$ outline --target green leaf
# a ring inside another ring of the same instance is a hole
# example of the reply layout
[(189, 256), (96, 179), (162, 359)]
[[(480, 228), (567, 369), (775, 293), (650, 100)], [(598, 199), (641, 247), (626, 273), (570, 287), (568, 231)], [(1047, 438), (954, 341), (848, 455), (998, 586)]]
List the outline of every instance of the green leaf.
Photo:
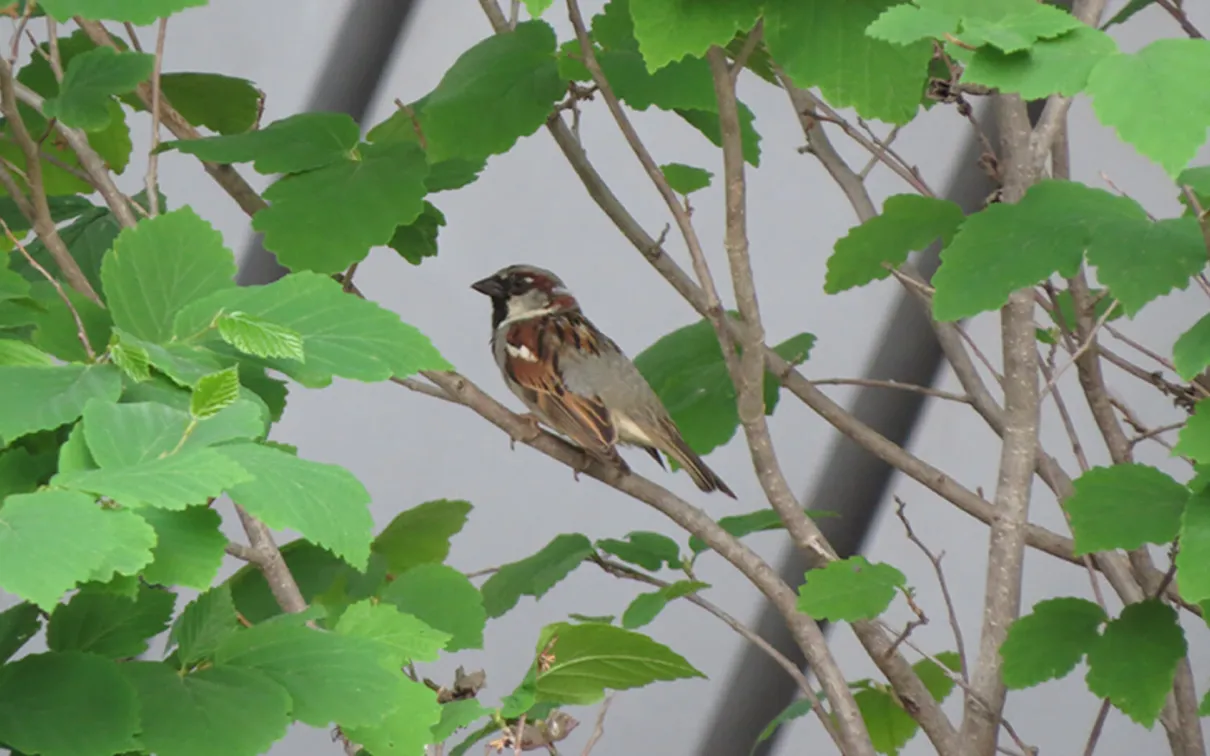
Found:
[(80, 493), (60, 491), (41, 491), (36, 493), (8, 496), (0, 510), (0, 586), (46, 610), (53, 608), (62, 594), (103, 564), (110, 544), (97, 537), (109, 527), (107, 515), (91, 498)]
[(431, 728), (433, 743), (442, 743), (454, 734), (457, 730), (470, 725), (479, 719), (490, 714), (491, 710), (485, 707), (475, 698), (455, 700), (441, 705), (441, 717), (438, 723)]
[(41, 625), (41, 616), (37, 606), (29, 602), (21, 602), (0, 613), (0, 662), (6, 661), (22, 648), (26, 642), (39, 632)]
[(437, 256), (438, 250), (437, 243), (440, 227), (447, 225), (444, 214), (425, 199), (423, 212), (409, 224), (398, 226), (387, 244), (412, 265), (420, 265), (424, 258)]
[(368, 508), (370, 497), (362, 484), (343, 467), (303, 459), (270, 447), (253, 444), (231, 444), (216, 449), (232, 462), (243, 466), (256, 477), (228, 488), (231, 498), (273, 529), (294, 529), (307, 538), (330, 549), (354, 566), (365, 566), (370, 555), (370, 534), (373, 524)]
[(80, 418), (87, 400), (94, 398), (109, 402), (116, 401), (121, 391), (121, 377), (117, 368), (106, 365), (62, 365), (52, 367), (30, 366), (0, 366), (0, 385), (4, 385), (4, 391), (0, 393), (0, 438), (12, 440), (31, 432), (52, 429)]
[(1138, 548), (1146, 543), (1166, 544), (1176, 537), (1189, 492), (1187, 488), (1156, 468), (1141, 464), (1130, 463), (1090, 469), (1074, 481), (1075, 491), (1063, 505), (1070, 516), (1077, 556), (1096, 552)]
[(302, 338), (297, 332), (266, 320), (243, 312), (236, 311), (219, 315), (216, 321), (218, 332), (224, 341), (244, 353), (263, 358), (276, 357), (305, 361)]
[(758, 736), (748, 756), (754, 756), (758, 748), (759, 744), (768, 740), (781, 725), (809, 714), (813, 710), (810, 700), (802, 698), (794, 701), (788, 705), (771, 720)]
[(1002, 92), (1019, 94), (1023, 99), (1042, 99), (1052, 93), (1073, 96), (1085, 88), (1092, 70), (1100, 61), (1117, 52), (1117, 45), (1109, 35), (1087, 26), (1081, 25), (1072, 31), (1056, 38), (1039, 41), (1028, 50), (1006, 54), (991, 47), (979, 47), (962, 72), (962, 81), (998, 89)]
[(832, 562), (822, 568), (812, 570), (807, 573), (806, 582), (799, 590), (799, 609), (814, 618), (850, 622), (863, 619), (872, 619), (885, 611), (906, 580), (903, 574), (893, 566), (883, 563), (869, 563), (862, 555)]
[(509, 151), (518, 138), (532, 134), (542, 126), (566, 88), (554, 58), (556, 39), (553, 29), (542, 20), (518, 23), (512, 33), (491, 36), (479, 42), (463, 53), (446, 72), (438, 86), (427, 96), (419, 116), (421, 127), (427, 139), (429, 159), (434, 162), (455, 158), (473, 160)]
[(353, 157), (360, 131), (355, 121), (345, 113), (329, 112), (312, 112), (297, 114), (271, 123), (260, 129), (232, 135), (166, 142), (159, 146), (161, 150), (175, 149), (208, 162), (223, 163), (253, 162), (255, 171), (262, 174), (300, 173), (347, 161)]
[[(65, 361), (85, 362), (89, 359), (79, 339), (79, 328), (72, 313), (64, 304), (51, 284), (44, 282), (32, 285), (31, 290), (37, 311), (33, 314), (32, 321), (35, 327), (32, 339), (35, 346)], [(83, 295), (70, 288), (65, 290), (76, 311), (85, 327), (85, 333), (95, 354), (101, 354), (105, 349), (111, 334), (112, 324), (110, 313)]]
[(1003, 661), (1001, 672), (1005, 684), (1012, 690), (1028, 688), (1049, 680), (1061, 678), (1070, 673), (1099, 638), (1099, 628), (1108, 618), (1097, 604), (1076, 597), (1062, 597), (1037, 602), (1030, 613), (1014, 621), (1000, 650)]
[[(83, 417), (84, 436), (95, 461), (101, 468), (123, 468), (154, 461), (166, 456), (176, 448), (191, 421), (188, 413), (159, 402), (137, 402), (117, 405), (94, 401), (85, 406)], [(249, 402), (239, 402), (209, 419), (198, 422), (192, 433), (181, 447), (182, 451), (200, 449), (209, 445), (237, 439), (253, 438), (264, 433), (258, 409)], [(189, 399), (186, 393), (183, 401), (187, 405)]]
[(151, 376), (150, 371), (151, 366), (150, 357), (146, 349), (137, 345), (123, 343), (119, 333), (114, 333), (110, 340), (109, 353), (110, 359), (128, 378), (136, 383), (149, 380)]
[(501, 616), (514, 607), (524, 594), (539, 599), (555, 585), (566, 577), (593, 552), (592, 543), (582, 534), (562, 534), (557, 536), (538, 552), (522, 560), (503, 565), (481, 586), (483, 602), (488, 617), (495, 618)]
[[(235, 287), (233, 278), (236, 268), (233, 255), (223, 244), (221, 234), (189, 208), (185, 207), (142, 221), (133, 228), (125, 229), (117, 236), (112, 252), (103, 260), (101, 274), (115, 324), (132, 335), (155, 342), (167, 341), (171, 337), (173, 320), (183, 307), (210, 294)], [(149, 280), (155, 280), (156, 286), (146, 285)]]
[[(1093, 315), (1094, 320), (1104, 320), (1104, 322), (1111, 322), (1125, 316), (1120, 306), (1116, 307), (1111, 314), (1108, 309), (1116, 302), (1104, 289), (1096, 288), (1090, 288), (1089, 297), (1095, 300)], [(1068, 289), (1057, 292), (1056, 301), (1063, 326), (1069, 329), (1073, 328), (1076, 322), (1076, 311), (1072, 294)], [(1057, 317), (1052, 317), (1057, 326), (1061, 321)]]
[(108, 497), (128, 507), (150, 506), (179, 511), (190, 505), (203, 504), (227, 490), (252, 480), (252, 475), (238, 462), (213, 448), (184, 449), (165, 457), (148, 460), (124, 467), (105, 467), (56, 475), (51, 482), (54, 486)]
[(451, 638), (450, 634), (434, 629), (412, 615), (401, 612), (393, 605), (367, 599), (351, 605), (343, 612), (335, 628), (337, 633), (370, 640), (380, 645), (380, 658), (387, 667), (396, 669), (409, 662), (432, 662), (437, 660), (440, 652)]
[(205, 420), (213, 417), (236, 402), (240, 394), (239, 371), (235, 366), (201, 377), (191, 394), (190, 413), (195, 420)]
[(713, 176), (711, 172), (704, 169), (679, 163), (668, 163), (659, 167), (671, 188), (676, 192), (684, 196), (708, 187)]
[(895, 0), (816, 0), (806, 3), (795, 0), (769, 0), (765, 7), (765, 36), (770, 52), (797, 86), (806, 88), (818, 86), (829, 103), (835, 107), (854, 107), (860, 116), (898, 124), (906, 123), (913, 118), (919, 107), (926, 85), (933, 45), (926, 41), (903, 45), (895, 45), (866, 35), (865, 30)]
[(130, 510), (112, 510), (103, 510), (104, 518), (98, 524), (104, 528), (102, 536), (94, 531), (93, 537), (106, 539), (101, 542), (108, 546), (100, 564), (89, 576), (90, 581), (107, 583), (114, 579), (115, 575), (134, 576), (152, 560), (151, 550), (155, 544), (155, 531)]
[(0, 668), (0, 742), (19, 752), (49, 756), (105, 756), (139, 749), (138, 735), (140, 728), (138, 706), (134, 691), (115, 662), (97, 655), (71, 651), (63, 653), (46, 653), (31, 655)]
[(623, 614), (621, 623), (624, 628), (633, 630), (648, 624), (655, 619), (670, 601), (695, 593), (710, 586), (703, 582), (691, 580), (682, 580), (660, 588), (653, 592), (641, 594), (632, 601)]
[[(718, 523), (725, 531), (738, 538), (754, 533), (784, 528), (784, 524), (775, 510), (766, 508), (748, 513), (737, 515), (726, 516), (719, 519)], [(689, 539), (689, 547), (695, 556), (711, 548), (695, 535)], [(824, 510), (806, 509), (805, 514), (813, 519), (837, 516), (836, 513)]]
[(219, 529), (221, 518), (217, 512), (205, 506), (191, 506), (177, 512), (150, 508), (139, 510), (136, 514), (146, 521), (156, 532), (156, 545), (152, 552), (152, 561), (143, 571), (144, 578), (152, 584), (177, 585), (203, 590), (211, 585), (222, 563), (227, 540)]
[(717, 0), (706, 5), (678, 0), (631, 0), (630, 7), (634, 25), (634, 33), (648, 69), (654, 71), (686, 56), (703, 57), (712, 45), (724, 46), (739, 32), (751, 29), (760, 15), (762, 5), (754, 0)]
[(467, 501), (442, 499), (424, 503), (400, 513), (375, 538), (371, 547), (372, 551), (385, 557), (388, 571), (392, 573), (401, 573), (418, 564), (443, 562), (448, 555), (451, 537), (457, 534), (465, 524), (472, 505)]
[(0, 366), (10, 365), (15, 366), (51, 366), (55, 364), (54, 359), (48, 354), (25, 342), (11, 339), (0, 338)]
[(1202, 270), (1206, 263), (1206, 247), (1199, 227), (1192, 217), (1185, 217), (1152, 222), (1128, 222), (1116, 224), (1094, 237), (1088, 252), (1088, 261), (1097, 266), (1097, 276), (1121, 303), (1126, 315), (1134, 316), (1144, 304), (1177, 289), (1185, 289), (1191, 278)]
[(1197, 323), (1179, 337), (1173, 347), (1173, 362), (1179, 376), (1186, 380), (1191, 380), (1201, 373), (1210, 363), (1210, 315), (1202, 317)]
[[(101, 279), (101, 266), (104, 258), (112, 247), (121, 227), (108, 208), (90, 208), (81, 212), (75, 220), (59, 229), (60, 237), (90, 283), (100, 295), (105, 296), (104, 285)], [(27, 248), (31, 255), (48, 270), (53, 269), (53, 258), (40, 240), (34, 240)], [(26, 277), (33, 281), (37, 280), (33, 275), (41, 276), (21, 258), (14, 266), (14, 270), (25, 271)]]
[(160, 18), (165, 17), (187, 8), (198, 7), (206, 4), (207, 0), (38, 0), (38, 5), (42, 7), (47, 14), (62, 22), (71, 21), (73, 16), (80, 16), (89, 20), (108, 20), (132, 23), (137, 26), (145, 26)]
[(47, 645), (51, 651), (83, 651), (116, 659), (139, 656), (148, 649), (148, 639), (165, 631), (172, 616), (176, 597), (171, 591), (140, 586), (136, 601), (115, 594), (92, 591), (80, 591), (67, 603), (56, 607), (48, 624)]
[(110, 125), (111, 113), (110, 105), (112, 96), (129, 92), (151, 76), (155, 59), (153, 55), (135, 52), (118, 52), (107, 46), (101, 46), (73, 57), (66, 67), (58, 96), (46, 99), (42, 107), (45, 116), (56, 118), (68, 125), (90, 131), (100, 131)]
[[(240, 78), (211, 73), (176, 72), (161, 74), (160, 84), (163, 95), (190, 124), (207, 128), (221, 135), (231, 135), (249, 131), (255, 124), (260, 112), (262, 94), (251, 81)], [(122, 101), (139, 111), (147, 109), (137, 97), (123, 97)]]
[(1110, 20), (1106, 22), (1102, 28), (1107, 28), (1113, 25), (1124, 23), (1137, 13), (1153, 4), (1156, 0), (1129, 0)]
[(651, 571), (656, 571), (662, 568), (665, 564), (670, 568), (676, 569), (680, 567), (681, 561), (678, 544), (674, 540), (663, 534), (647, 531), (633, 531), (627, 535), (626, 540), (604, 539), (597, 541), (596, 547), (625, 561)]
[(919, 7), (905, 3), (892, 5), (885, 10), (865, 30), (867, 36), (897, 45), (904, 46), (923, 40), (935, 39), (944, 40), (947, 34), (953, 34), (957, 32), (959, 24), (958, 19), (949, 14), (925, 7)]
[(399, 693), (404, 679), (398, 669), (392, 671), (380, 664), (378, 644), (365, 639), (317, 630), (304, 626), (278, 621), (260, 624), (227, 636), (219, 643), (214, 659), (216, 664), (259, 671), (282, 685), (293, 698), (293, 714), (298, 720), (316, 727), (323, 727), (334, 721), (351, 726), (371, 725), (379, 722), (396, 706), (393, 697)]
[(544, 628), (543, 637), (555, 638), (550, 652), (555, 658), (547, 669), (537, 674), (536, 693), (538, 701), (572, 704), (588, 704), (600, 699), (606, 689), (626, 690), (645, 686), (653, 682), (705, 676), (674, 651), (644, 635), (617, 627), (597, 623), (579, 624), (558, 623)]
[(264, 359), (264, 365), (285, 373), (309, 386), (324, 386), (335, 375), (361, 381), (381, 381), (393, 376), (405, 377), (421, 370), (448, 370), (452, 367), (417, 329), (402, 322), (397, 314), (365, 300), (344, 293), (340, 284), (328, 277), (313, 273), (295, 273), (266, 286), (249, 286), (218, 293), (184, 309), (177, 317), (175, 331), (181, 338), (204, 330), (219, 311), (241, 311), (271, 321), (302, 335), (306, 363), (280, 358)]
[(179, 660), (185, 665), (191, 665), (211, 656), (226, 637), (236, 632), (239, 626), (237, 615), (229, 586), (222, 585), (201, 593), (194, 601), (187, 605), (172, 627), (169, 640), (170, 646), (176, 644)]
[(413, 615), (431, 627), (449, 634), (451, 638), (445, 649), (451, 652), (468, 648), (481, 648), (483, 644), (483, 631), (488, 617), (484, 607), (484, 597), (461, 572), (442, 564), (422, 564), (404, 572), (388, 584), (381, 594), (382, 601), (395, 605), (400, 611)]
[(441, 707), (437, 702), (432, 690), (422, 684), (403, 678), (392, 700), (394, 711), (388, 715), (382, 723), (371, 727), (349, 727), (346, 731), (351, 741), (361, 744), (377, 756), (413, 756), (424, 752), (424, 746), (433, 741), (431, 730), (441, 719)]
[[(1094, 111), (1101, 122), (1115, 129), (1119, 137), (1162, 166), (1172, 176), (1179, 174), (1205, 142), (1210, 121), (1210, 96), (1197, 84), (1204, 76), (1210, 76), (1210, 47), (1204, 40), (1184, 39), (1162, 39), (1151, 43), (1134, 54), (1116, 54), (1101, 60), (1091, 72), (1086, 91), (1091, 96)], [(1136, 105), (1143, 100), (1152, 104), (1142, 109)], [(1172, 71), (1181, 71), (1181, 76), (1171, 75)]]
[(922, 250), (939, 238), (948, 244), (964, 219), (962, 209), (951, 201), (912, 195), (902, 194), (889, 197), (885, 202), (881, 214), (849, 230), (848, 234), (837, 242), (828, 262), (824, 288), (825, 292), (833, 294), (888, 277), (891, 273), (884, 265), (898, 267), (907, 259), (909, 252)]
[[(938, 320), (952, 321), (1001, 307), (1013, 290), (1036, 284), (1056, 272), (1068, 277), (1079, 267), (1084, 250), (1088, 247), (1090, 261), (1097, 263), (1100, 254), (1106, 254), (1108, 264), (1097, 276), (1107, 283), (1104, 273), (1114, 278), (1114, 265), (1119, 252), (1132, 254), (1154, 266), (1157, 261), (1140, 251), (1140, 237), (1148, 237), (1152, 225), (1143, 209), (1135, 201), (1069, 181), (1042, 181), (1027, 191), (1023, 199), (1015, 204), (998, 203), (968, 217), (941, 256), (942, 263), (932, 282), (937, 290), (934, 300), (934, 313)], [(1154, 280), (1160, 268), (1139, 277)], [(1110, 284), (1110, 291), (1120, 299), (1123, 293)], [(1129, 314), (1134, 303), (1123, 301), (1124, 310)]]
[(1109, 622), (1100, 638), (1092, 645), (1087, 654), (1088, 671), (1086, 681), (1091, 692), (1100, 697), (1108, 697), (1115, 706), (1137, 723), (1149, 728), (1153, 725), (1172, 687), (1177, 665), (1188, 649), (1185, 637), (1174, 610), (1153, 598), (1125, 606), (1118, 618)]
[(554, 0), (524, 0), (525, 6), (531, 17), (536, 18), (542, 15), (551, 5)]
[(305, 173), (285, 177), (268, 188), (263, 197), (272, 204), (252, 217), (254, 230), (264, 233), (264, 246), (273, 252), (282, 265), (294, 271), (309, 270), (324, 273), (336, 273), (365, 258), (371, 247), (388, 244), (398, 226), (412, 223), (422, 213), (428, 168), (424, 154), (418, 146), (401, 142), (389, 142), (384, 144), (361, 144), (358, 159), (347, 158)]
[(0, 452), (0, 501), (11, 495), (32, 492), (45, 483), (56, 469), (56, 456), (53, 452), (32, 454), (24, 447), (11, 447)]
[(1210, 400), (1203, 399), (1196, 404), (1194, 413), (1179, 432), (1178, 441), (1173, 450), (1174, 455), (1186, 456), (1202, 463), (1210, 462)]
[(218, 752), (235, 756), (250, 756), (268, 751), (271, 745), (283, 737), (290, 722), (291, 697), (283, 687), (269, 677), (256, 671), (222, 666), (211, 667), (182, 676), (165, 663), (133, 662), (121, 665), (126, 677), (138, 692), (143, 723), (141, 739), (146, 749), (162, 756), (210, 756)]
[[(279, 547), (284, 559), (294, 577), (305, 600), (309, 603), (319, 603), (329, 595), (338, 594), (338, 600), (355, 601), (373, 595), (383, 583), (386, 569), (371, 559), (369, 572), (361, 572), (323, 548), (305, 540), (299, 539)], [(282, 613), (260, 570), (253, 565), (246, 565), (228, 580), (234, 602), (240, 613), (252, 623), (258, 623)]]
[(1182, 518), (1180, 534), (1180, 550), (1176, 557), (1180, 594), (1189, 601), (1198, 602), (1210, 598), (1210, 497), (1204, 490), (1189, 498)]

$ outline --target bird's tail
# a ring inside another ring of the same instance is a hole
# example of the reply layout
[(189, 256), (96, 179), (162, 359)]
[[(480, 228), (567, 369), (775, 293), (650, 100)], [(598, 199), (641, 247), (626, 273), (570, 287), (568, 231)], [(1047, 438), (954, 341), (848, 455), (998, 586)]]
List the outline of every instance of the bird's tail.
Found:
[(705, 492), (719, 491), (735, 500), (736, 496), (723, 480), (680, 438), (679, 435), (673, 438), (666, 452), (680, 465), (687, 471), (699, 489)]

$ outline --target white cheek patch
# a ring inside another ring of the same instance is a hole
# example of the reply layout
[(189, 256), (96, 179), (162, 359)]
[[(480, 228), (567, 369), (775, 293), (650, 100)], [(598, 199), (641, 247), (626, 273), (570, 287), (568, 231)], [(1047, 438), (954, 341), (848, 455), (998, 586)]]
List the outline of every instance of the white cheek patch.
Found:
[(537, 362), (537, 357), (529, 348), (524, 345), (514, 345), (510, 343), (506, 343), (506, 351), (511, 356), (529, 362)]

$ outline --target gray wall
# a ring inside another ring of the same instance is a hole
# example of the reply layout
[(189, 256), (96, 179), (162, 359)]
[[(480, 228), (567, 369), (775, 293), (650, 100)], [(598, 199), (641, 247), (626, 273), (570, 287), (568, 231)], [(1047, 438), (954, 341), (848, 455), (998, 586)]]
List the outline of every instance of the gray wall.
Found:
[[(564, 277), (598, 325), (631, 353), (697, 317), (643, 261), (589, 199), (549, 136), (543, 130), (490, 163), (479, 182), (435, 199), (450, 221), (440, 236), (441, 255), (417, 269), (378, 249), (358, 273), (363, 291), (427, 333), (458, 369), (501, 398), (506, 394), (488, 354), (488, 304), (467, 285), (506, 264), (524, 260), (553, 268)], [(303, 457), (345, 465), (368, 486), (379, 527), (403, 509), (433, 498), (468, 498), (476, 507), (454, 546), (450, 562), (469, 571), (528, 556), (560, 532), (582, 532), (596, 539), (647, 528), (685, 539), (656, 512), (590, 479), (575, 483), (569, 470), (528, 449), (509, 450), (508, 438), (471, 413), (388, 384), (367, 386), (343, 381), (321, 392), (292, 387), (288, 412), (274, 437), (297, 445)], [(815, 378), (860, 375), (897, 284), (888, 281), (830, 298), (820, 288), (832, 244), (856, 221), (850, 208), (813, 159), (795, 152), (803, 136), (781, 92), (747, 76), (740, 93), (756, 113), (763, 140), (762, 168), (749, 173), (750, 230), (754, 265), (770, 339), (779, 340), (806, 329), (820, 337), (805, 374)], [(249, 77), (267, 92), (265, 123), (302, 109), (348, 0), (212, 0), (210, 8), (187, 11), (170, 23), (165, 70), (215, 71)], [(488, 627), (486, 648), (424, 666), (424, 675), (447, 680), (456, 665), (488, 669), (487, 701), (508, 693), (525, 671), (539, 627), (571, 613), (619, 614), (640, 588), (583, 568), (536, 605), (531, 599)], [(720, 690), (716, 683), (696, 679), (618, 694), (595, 754), (691, 755)], [(407, 102), (429, 91), (460, 52), (491, 31), (473, 0), (422, 0), (367, 125), (389, 116), (396, 96)], [(916, 532), (944, 557), (968, 648), (977, 649), (985, 565), (986, 529), (911, 481), (897, 477), (893, 491), (907, 500)], [(1158, 216), (1179, 212), (1169, 179), (1096, 122), (1085, 100), (1072, 109), (1074, 178), (1102, 187), (1101, 170)], [(1052, 755), (1080, 752), (1098, 707), (1079, 672), (1010, 699), (1007, 715), (1027, 742)], [(961, 405), (932, 402), (912, 447), (970, 488), (994, 489), (999, 441), (972, 412)], [(581, 133), (590, 156), (621, 198), (653, 234), (667, 221), (662, 204), (599, 101), (586, 105)], [(887, 510), (874, 527), (866, 553), (905, 570), (932, 622), (912, 637), (934, 653), (954, 647), (931, 568)], [(647, 629), (716, 680), (724, 679), (741, 640), (692, 605), (677, 603)], [(161, 160), (161, 182), (174, 207), (188, 202), (220, 229), (231, 249), (242, 250), (249, 233), (247, 220), (192, 160), (169, 152)], [(740, 499), (701, 495), (683, 474), (664, 474), (642, 455), (630, 454), (631, 464), (717, 516), (757, 509), (763, 502), (742, 441), (735, 441), (709, 458)], [(790, 482), (806, 492), (835, 433), (802, 405), (789, 399), (770, 422)], [(940, 189), (953, 169), (951, 152), (970, 127), (949, 108), (937, 108), (907, 129), (896, 145)], [(719, 151), (674, 116), (652, 111), (633, 119), (659, 162), (679, 161), (721, 172)], [(1122, 327), (1167, 353), (1175, 336), (1207, 310), (1200, 290), (1168, 296)], [(1085, 572), (1033, 552), (1027, 562), (1025, 605), (1056, 595), (1091, 595)], [(758, 594), (716, 556), (701, 559), (700, 577), (713, 585), (710, 598), (740, 618), (756, 616)], [(1149, 733), (1114, 712), (1098, 749), (1100, 755), (1160, 752), (1166, 746), (1160, 727)], [(695, 198), (695, 222), (719, 277), (725, 272), (720, 194), (712, 189)], [(1111, 370), (1112, 389), (1155, 425), (1176, 419), (1170, 404), (1137, 382)], [(1179, 31), (1161, 11), (1152, 8), (1117, 38), (1126, 51)], [(876, 673), (846, 625), (833, 631), (834, 650), (850, 679)], [(1107, 462), (1071, 371), (1061, 383), (1095, 464)], [(778, 754), (831, 752), (816, 722), (802, 719), (779, 745)], [(326, 732), (297, 727), (273, 753), (336, 753)], [(1186, 621), (1199, 684), (1210, 661), (1205, 626)], [(1033, 520), (1064, 532), (1062, 516), (1049, 493), (1038, 486)], [(1049, 410), (1043, 442), (1075, 471), (1065, 436)], [(997, 317), (984, 315), (969, 327), (998, 363)], [(869, 184), (877, 200), (910, 190), (885, 170), (875, 170)], [(595, 709), (573, 710), (583, 724), (563, 752), (578, 753), (592, 726)], [(785, 541), (775, 533), (750, 538), (766, 559), (777, 560)], [(1185, 477), (1158, 446), (1142, 445), (1142, 458)], [(142, 182), (142, 162), (136, 160), (121, 183), (134, 191)], [(571, 36), (558, 2), (549, 14), (563, 40)], [(866, 157), (838, 137), (840, 149), (859, 165)], [(687, 256), (673, 233), (668, 248), (687, 267)], [(1210, 12), (1194, 6), (1194, 21), (1210, 28)], [(146, 144), (146, 124), (137, 118), (135, 144)], [(921, 736), (905, 752), (930, 753)], [(907, 620), (906, 609), (897, 604), (892, 621)], [(961, 698), (955, 694), (948, 709), (959, 715)], [(939, 385), (959, 389), (948, 371)], [(269, 182), (244, 170), (259, 189)], [(843, 401), (848, 389), (829, 390)]]

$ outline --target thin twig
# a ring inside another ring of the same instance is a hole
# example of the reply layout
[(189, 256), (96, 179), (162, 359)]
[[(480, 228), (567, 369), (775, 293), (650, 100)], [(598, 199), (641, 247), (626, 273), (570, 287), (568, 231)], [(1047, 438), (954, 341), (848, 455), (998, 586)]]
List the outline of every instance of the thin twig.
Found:
[(610, 694), (603, 701), (596, 720), (593, 731), (584, 748), (581, 756), (589, 756), (596, 745), (604, 735), (604, 722), (614, 696)]
[(1182, 8), (1172, 0), (1155, 0), (1157, 4), (1172, 16), (1190, 38), (1197, 39), (1204, 39), (1203, 35), (1198, 29), (1190, 20)]
[[(18, 20), (12, 39), (11, 51), (9, 61), (10, 67), (15, 67), (20, 53), (20, 43), (23, 37), (23, 33), (31, 17), (35, 3), (27, 2), (20, 18)], [(48, 18), (53, 24), (53, 19)]]
[(1094, 751), (1103, 729), (1109, 710), (1111, 702), (1109, 698), (1104, 698), (1102, 702), (1085, 747), (1083, 752), (1083, 756), (1093, 756)]
[(96, 355), (89, 341), (85, 327), (77, 309), (71, 301), (69, 296), (57, 279), (46, 270), (29, 252), (19, 239), (15, 236), (6, 222), (0, 217), (0, 223), (7, 238), (21, 253), (29, 264), (51, 284), (69, 311), (77, 328), (77, 336), (90, 362), (96, 361)]
[(1053, 390), (1059, 378), (1096, 344), (1096, 336), (1099, 330), (1105, 325), (1116, 309), (1119, 304), (1118, 300), (1114, 300), (1101, 316), (1097, 319), (1088, 335), (1071, 355), (1070, 359), (1050, 377), (1041, 393), (1040, 398), (1044, 399), (1049, 392)]
[(965, 395), (924, 386), (891, 380), (884, 380), (860, 378), (831, 378), (827, 379), (809, 379), (812, 384), (817, 386), (830, 385), (845, 385), (902, 390), (941, 399), (967, 404), (971, 402), (970, 397)]
[(57, 24), (56, 20), (52, 16), (46, 15), (48, 40), (47, 44), (49, 53), (48, 61), (57, 82), (62, 83), (64, 76), (64, 72), (58, 39)]
[(764, 19), (761, 18), (747, 36), (742, 47), (732, 60), (729, 70), (733, 86), (747, 64), (750, 57), (763, 40), (764, 26)]
[(148, 199), (148, 214), (153, 217), (159, 214), (159, 196), (157, 180), (161, 98), (161, 73), (168, 16), (161, 18), (158, 25), (154, 64), (151, 82), (152, 97), (151, 112), (152, 119), (147, 171), (145, 180)]
[(129, 22), (124, 22), (123, 26), (127, 34), (131, 46), (135, 51), (140, 53), (144, 52), (143, 48), (137, 34), (134, 26)]

